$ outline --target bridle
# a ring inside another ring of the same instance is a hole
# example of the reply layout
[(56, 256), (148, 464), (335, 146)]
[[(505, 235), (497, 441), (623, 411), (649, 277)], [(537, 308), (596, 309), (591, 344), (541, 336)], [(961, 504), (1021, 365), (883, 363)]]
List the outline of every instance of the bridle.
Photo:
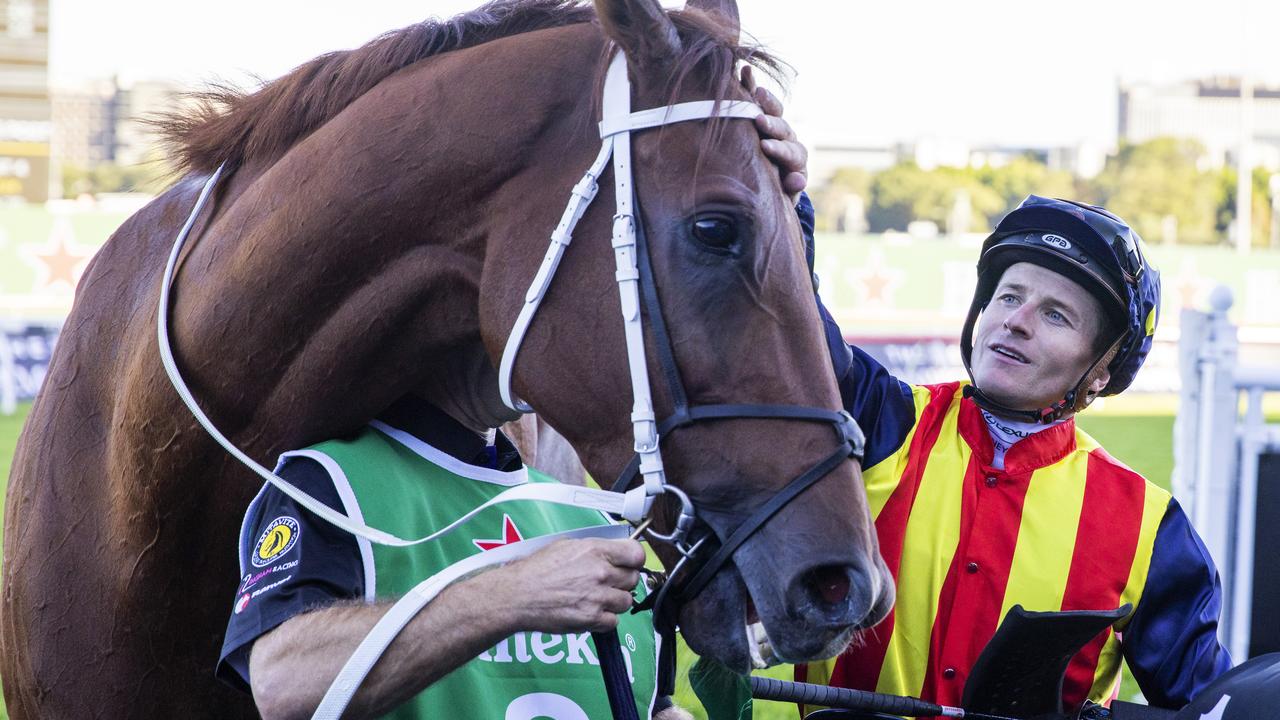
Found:
[[(673, 494), (681, 506), (672, 531), (666, 535), (646, 527), (647, 538), (671, 545), (680, 556), (668, 579), (641, 606), (655, 609), (655, 625), (663, 636), (658, 693), (669, 694), (674, 690), (674, 632), (679, 606), (699, 593), (730, 560), (736, 550), (782, 508), (850, 457), (861, 462), (865, 436), (848, 412), (793, 405), (761, 404), (691, 405), (681, 379), (655, 285), (644, 229), (637, 207), (631, 157), (631, 132), (681, 122), (715, 117), (753, 119), (763, 111), (753, 103), (742, 101), (699, 101), (630, 112), (630, 89), (625, 54), (618, 50), (608, 67), (603, 94), (602, 147), (594, 163), (575, 187), (507, 341), (499, 367), (499, 386), (504, 403), (514, 410), (531, 413), (532, 408), (512, 395), (511, 379), (519, 349), (573, 234), (573, 230), (598, 192), (597, 180), (612, 155), (616, 205), (612, 236), (633, 397), (632, 419), (635, 455), (611, 487), (629, 498), (623, 518), (634, 524), (647, 523), (656, 497)], [(696, 524), (695, 506), (687, 494), (667, 481), (659, 441), (677, 429), (699, 422), (742, 418), (795, 420), (830, 424), (835, 432), (837, 449), (789, 483), (717, 545), (712, 531)], [(647, 314), (661, 373), (673, 404), (673, 414), (659, 422), (654, 411), (645, 344), (643, 316)], [(704, 531), (696, 538), (695, 526)]]
[[(762, 112), (756, 104), (744, 101), (696, 101), (632, 112), (625, 54), (618, 50), (611, 61), (604, 86), (600, 152), (582, 179), (576, 184), (509, 337), (499, 367), (499, 387), (504, 402), (515, 411), (532, 412), (532, 408), (512, 396), (511, 379), (519, 349), (577, 225), (598, 190), (597, 181), (612, 158), (616, 201), (612, 237), (633, 396), (632, 419), (635, 455), (609, 490), (551, 483), (532, 483), (509, 488), (431, 535), (407, 540), (359, 522), (327, 506), (256, 462), (224, 436), (201, 409), (181, 375), (171, 347), (168, 328), (171, 289), (181, 251), (225, 168), (220, 166), (206, 181), (190, 214), (175, 239), (163, 274), (157, 314), (157, 342), (163, 365), (177, 393), (212, 438), (247, 467), (313, 514), (349, 533), (379, 544), (400, 548), (430, 542), (456, 530), (487, 507), (517, 500), (534, 500), (598, 510), (625, 519), (653, 541), (669, 544), (681, 556), (665, 581), (639, 609), (654, 608), (655, 626), (663, 636), (658, 692), (668, 695), (674, 691), (674, 633), (679, 606), (701, 591), (741, 545), (781, 509), (848, 458), (861, 460), (865, 437), (848, 412), (792, 405), (750, 404), (690, 405), (680, 376), (656, 290), (645, 235), (636, 206), (631, 158), (631, 132), (680, 122), (713, 118), (752, 119)], [(836, 436), (837, 448), (754, 511), (727, 539), (718, 540), (710, 529), (697, 524), (693, 500), (666, 479), (659, 441), (675, 430), (697, 422), (743, 418), (786, 419), (830, 424)], [(556, 540), (568, 537), (625, 537), (622, 526), (603, 526), (538, 537), (472, 556), (421, 582), (392, 607), (373, 628), (340, 671), (313, 717), (337, 719), (380, 655), (410, 619), (450, 583), (488, 567), (526, 556)], [(615, 718), (626, 720), (636, 717), (634, 700), (616, 636), (596, 635), (597, 650)], [(649, 380), (642, 318), (646, 313), (673, 410), (670, 417), (657, 421)], [(648, 526), (655, 499), (672, 494), (681, 505), (672, 532), (663, 534)]]

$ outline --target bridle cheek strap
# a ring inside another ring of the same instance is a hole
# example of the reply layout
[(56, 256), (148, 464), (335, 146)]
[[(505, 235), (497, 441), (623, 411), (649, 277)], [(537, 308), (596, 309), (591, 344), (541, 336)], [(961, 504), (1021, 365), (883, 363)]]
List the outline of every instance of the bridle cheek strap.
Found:
[(635, 450), (643, 482), (640, 488), (629, 491), (624, 519), (636, 524), (648, 515), (653, 499), (665, 491), (666, 483), (648, 371), (641, 309), (636, 234), (637, 225), (631, 155), (630, 132), (680, 122), (718, 117), (752, 119), (763, 113), (756, 104), (744, 101), (696, 101), (634, 112), (630, 111), (631, 91), (625, 56), (620, 52), (613, 57), (606, 76), (603, 97), (603, 118), (600, 124), (602, 147), (595, 161), (575, 187), (529, 290), (506, 344), (499, 366), (499, 390), (504, 403), (513, 410), (530, 413), (533, 409), (513, 394), (511, 385), (515, 361), (523, 341), (578, 223), (598, 191), (598, 179), (612, 157), (615, 182), (615, 211), (611, 242), (615, 255), (615, 278), (618, 284), (633, 397), (631, 417)]

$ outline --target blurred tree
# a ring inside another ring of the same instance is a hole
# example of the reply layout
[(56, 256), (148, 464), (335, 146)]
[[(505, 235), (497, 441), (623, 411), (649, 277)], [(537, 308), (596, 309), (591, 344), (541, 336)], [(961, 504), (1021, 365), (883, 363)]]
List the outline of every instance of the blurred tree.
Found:
[[(865, 211), (871, 195), (872, 173), (864, 168), (839, 168), (829, 181), (821, 187), (811, 189), (810, 194), (816, 210), (816, 229), (821, 232), (858, 232), (865, 231)], [(860, 223), (864, 227), (856, 227)]]
[(941, 227), (946, 226), (960, 190), (966, 191), (972, 211), (970, 231), (985, 231), (990, 225), (990, 220), (1002, 210), (1004, 203), (1000, 195), (991, 187), (983, 183), (974, 169), (966, 168), (940, 167), (926, 172), (912, 162), (898, 164), (875, 175), (871, 184), (871, 201), (867, 215), (870, 231), (904, 230), (912, 220), (929, 220)]
[(1078, 200), (1081, 194), (1072, 175), (1066, 171), (1050, 169), (1047, 165), (1032, 157), (1021, 156), (1000, 167), (985, 166), (977, 171), (977, 176), (982, 183), (989, 186), (1002, 198), (1003, 208), (991, 219), (997, 223), (999, 218), (1016, 208), (1030, 194)]
[(165, 189), (172, 181), (172, 172), (168, 165), (156, 156), (151, 156), (147, 161), (134, 165), (120, 165), (113, 163), (102, 163), (89, 168), (66, 164), (61, 167), (64, 197), (73, 198), (85, 194), (95, 195), (101, 193), (138, 192), (152, 194), (157, 194)]
[[(1270, 184), (1271, 171), (1263, 168), (1255, 168), (1253, 172), (1251, 224), (1252, 247), (1270, 247), (1270, 241), (1272, 208), (1270, 200)], [(1223, 242), (1232, 242), (1231, 227), (1236, 218), (1236, 206), (1238, 170), (1233, 166), (1227, 166), (1217, 173), (1219, 204), (1216, 211), (1215, 228)]]
[(1206, 152), (1199, 143), (1190, 139), (1158, 138), (1137, 144), (1123, 144), (1116, 155), (1108, 158), (1104, 169), (1094, 182), (1099, 202), (1131, 223), (1147, 242), (1172, 241), (1203, 244), (1219, 242), (1219, 209), (1223, 201), (1221, 178), (1215, 173), (1201, 170), (1198, 165)]
[[(821, 230), (837, 230), (850, 222), (850, 208), (864, 202), (868, 231), (905, 230), (910, 221), (925, 220), (946, 228), (958, 217), (969, 217), (969, 231), (987, 231), (1029, 194), (1066, 198), (1102, 205), (1128, 220), (1149, 243), (1172, 242), (1203, 244), (1226, 242), (1235, 216), (1235, 169), (1202, 170), (1206, 152), (1200, 144), (1190, 139), (1160, 138), (1136, 144), (1125, 144), (1109, 159), (1102, 173), (1093, 180), (1077, 178), (1065, 171), (1051, 169), (1033, 156), (1018, 157), (999, 167), (964, 168), (942, 167), (927, 171), (908, 161), (874, 173), (861, 169), (841, 169), (827, 185), (812, 190)], [(1258, 169), (1253, 176), (1253, 244), (1265, 246), (1269, 241), (1271, 214), (1268, 172)], [(957, 213), (957, 203), (968, 200), (969, 212)]]

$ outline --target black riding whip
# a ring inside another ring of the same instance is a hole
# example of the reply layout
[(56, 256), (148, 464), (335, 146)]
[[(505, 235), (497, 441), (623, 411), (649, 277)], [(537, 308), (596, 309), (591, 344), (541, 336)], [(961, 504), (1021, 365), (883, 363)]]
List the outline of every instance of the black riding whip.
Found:
[(970, 718), (974, 720), (1016, 720), (1003, 716), (967, 712), (961, 708), (940, 705), (917, 698), (805, 683), (793, 682), (750, 675), (749, 679), (753, 697), (757, 699), (799, 703), (803, 704), (912, 717), (925, 717)]

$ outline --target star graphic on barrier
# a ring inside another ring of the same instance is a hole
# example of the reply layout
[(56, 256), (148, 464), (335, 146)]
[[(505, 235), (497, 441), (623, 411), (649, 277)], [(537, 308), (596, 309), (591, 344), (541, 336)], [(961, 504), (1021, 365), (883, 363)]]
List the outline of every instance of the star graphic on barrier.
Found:
[(902, 271), (887, 264), (883, 251), (874, 247), (869, 253), (862, 267), (850, 269), (846, 273), (846, 278), (854, 287), (858, 295), (858, 300), (861, 305), (889, 308), (894, 307), (894, 296), (904, 277)]
[(523, 538), (520, 532), (509, 515), (504, 514), (503, 519), (503, 535), (502, 539), (474, 539), (473, 542), (480, 550), (486, 551), (523, 541)]
[(59, 219), (43, 246), (25, 248), (25, 254), (38, 273), (38, 287), (45, 288), (51, 287), (60, 283), (71, 289), (75, 288), (81, 274), (94, 253), (93, 249), (85, 248), (76, 243), (73, 232), (65, 219)]
[(1201, 306), (1209, 290), (1212, 286), (1212, 282), (1203, 277), (1199, 272), (1192, 261), (1188, 259), (1183, 261), (1177, 277), (1174, 282), (1180, 302), (1180, 307), (1187, 308), (1193, 308)]

